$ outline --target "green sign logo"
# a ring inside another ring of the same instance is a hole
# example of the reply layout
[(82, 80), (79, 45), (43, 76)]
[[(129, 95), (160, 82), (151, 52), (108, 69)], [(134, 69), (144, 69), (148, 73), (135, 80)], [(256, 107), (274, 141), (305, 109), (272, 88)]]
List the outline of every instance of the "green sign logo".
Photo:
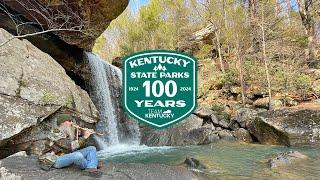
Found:
[(196, 59), (188, 55), (176, 51), (158, 50), (154, 50), (150, 51), (145, 51), (134, 54), (127, 57), (123, 60), (123, 104), (126, 111), (133, 117), (141, 122), (146, 123), (152, 127), (157, 128), (164, 128), (173, 125), (189, 116), (196, 109), (197, 85), (197, 64)]

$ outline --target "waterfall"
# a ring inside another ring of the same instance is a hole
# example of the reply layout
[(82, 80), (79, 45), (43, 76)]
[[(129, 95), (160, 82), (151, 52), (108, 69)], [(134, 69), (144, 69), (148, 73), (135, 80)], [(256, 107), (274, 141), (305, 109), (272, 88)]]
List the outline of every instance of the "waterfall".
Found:
[[(137, 122), (132, 120), (125, 114), (121, 105), (121, 93), (122, 77), (122, 73), (120, 69), (104, 61), (98, 56), (92, 53), (86, 52), (85, 51), (84, 56), (88, 63), (90, 69), (91, 75), (89, 85), (89, 94), (99, 112), (100, 121), (97, 124), (97, 131), (101, 132), (105, 135), (102, 138), (105, 143), (109, 146), (120, 144), (140, 144), (140, 137), (139, 128)], [(96, 139), (100, 139), (101, 137), (96, 137)]]

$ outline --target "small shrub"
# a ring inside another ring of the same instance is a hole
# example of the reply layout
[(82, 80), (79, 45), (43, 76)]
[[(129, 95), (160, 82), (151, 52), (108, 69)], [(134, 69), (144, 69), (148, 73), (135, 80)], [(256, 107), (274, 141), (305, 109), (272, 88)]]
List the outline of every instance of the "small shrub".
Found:
[(234, 69), (231, 69), (227, 70), (223, 75), (222, 73), (221, 80), (222, 84), (227, 85), (227, 86), (230, 85), (234, 85), (238, 83), (238, 79), (239, 75), (237, 71)]
[(204, 59), (208, 57), (210, 53), (211, 49), (212, 51), (212, 46), (210, 45), (205, 44), (201, 46), (199, 51), (196, 52), (195, 57), (198, 59)]
[(225, 106), (223, 104), (219, 104), (215, 103), (217, 104), (212, 104), (211, 108), (212, 110), (217, 112), (221, 112), (225, 110)]

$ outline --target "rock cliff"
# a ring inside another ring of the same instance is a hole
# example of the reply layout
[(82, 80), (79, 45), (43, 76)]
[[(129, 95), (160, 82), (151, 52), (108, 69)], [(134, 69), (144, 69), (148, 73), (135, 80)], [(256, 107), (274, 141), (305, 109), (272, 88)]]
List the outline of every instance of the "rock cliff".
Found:
[(74, 0), (40, 0), (12, 1), (0, 0), (1, 4), (5, 5), (17, 14), (21, 14), (29, 24), (35, 24), (42, 27), (44, 30), (57, 29), (68, 29), (65, 31), (55, 31), (56, 34), (68, 44), (75, 45), (88, 51), (91, 51), (96, 38), (98, 38), (107, 27), (111, 21), (121, 14), (128, 4), (128, 0), (80, 0), (82, 1)]
[[(94, 123), (98, 120), (97, 110), (86, 92), (76, 85), (72, 79), (68, 76), (63, 68), (51, 57), (37, 48), (26, 40), (14, 39), (4, 46), (0, 47), (0, 132), (0, 159), (20, 150), (26, 150), (30, 153), (37, 154), (43, 146), (43, 139), (48, 131), (48, 126), (52, 127), (52, 120), (57, 113), (67, 112), (71, 114), (81, 123), (86, 124)], [(0, 42), (12, 35), (0, 28)]]

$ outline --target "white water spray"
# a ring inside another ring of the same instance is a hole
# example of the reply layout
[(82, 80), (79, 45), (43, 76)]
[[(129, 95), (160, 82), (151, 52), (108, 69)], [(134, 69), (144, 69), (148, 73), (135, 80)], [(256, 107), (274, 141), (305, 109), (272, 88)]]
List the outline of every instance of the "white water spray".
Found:
[(92, 78), (91, 81), (92, 89), (91, 93), (93, 94), (95, 103), (99, 111), (100, 120), (97, 125), (97, 130), (104, 133), (104, 138), (111, 145), (120, 143), (119, 142), (117, 125), (117, 121), (115, 118), (115, 111), (112, 104), (111, 94), (104, 64), (97, 56), (91, 53), (85, 53), (87, 57), (91, 71)]
[(100, 119), (97, 125), (97, 131), (104, 133), (104, 137), (102, 138), (105, 143), (101, 142), (101, 137), (95, 137), (95, 138), (99, 144), (100, 148), (104, 149), (121, 144), (131, 144), (140, 145), (140, 137), (139, 128), (137, 122), (130, 120), (128, 116), (124, 113), (121, 107), (121, 96), (122, 74), (120, 69), (103, 61), (100, 57), (92, 53), (85, 52), (85, 58), (87, 59), (90, 69), (91, 74), (90, 85), (90, 95), (98, 110)]

